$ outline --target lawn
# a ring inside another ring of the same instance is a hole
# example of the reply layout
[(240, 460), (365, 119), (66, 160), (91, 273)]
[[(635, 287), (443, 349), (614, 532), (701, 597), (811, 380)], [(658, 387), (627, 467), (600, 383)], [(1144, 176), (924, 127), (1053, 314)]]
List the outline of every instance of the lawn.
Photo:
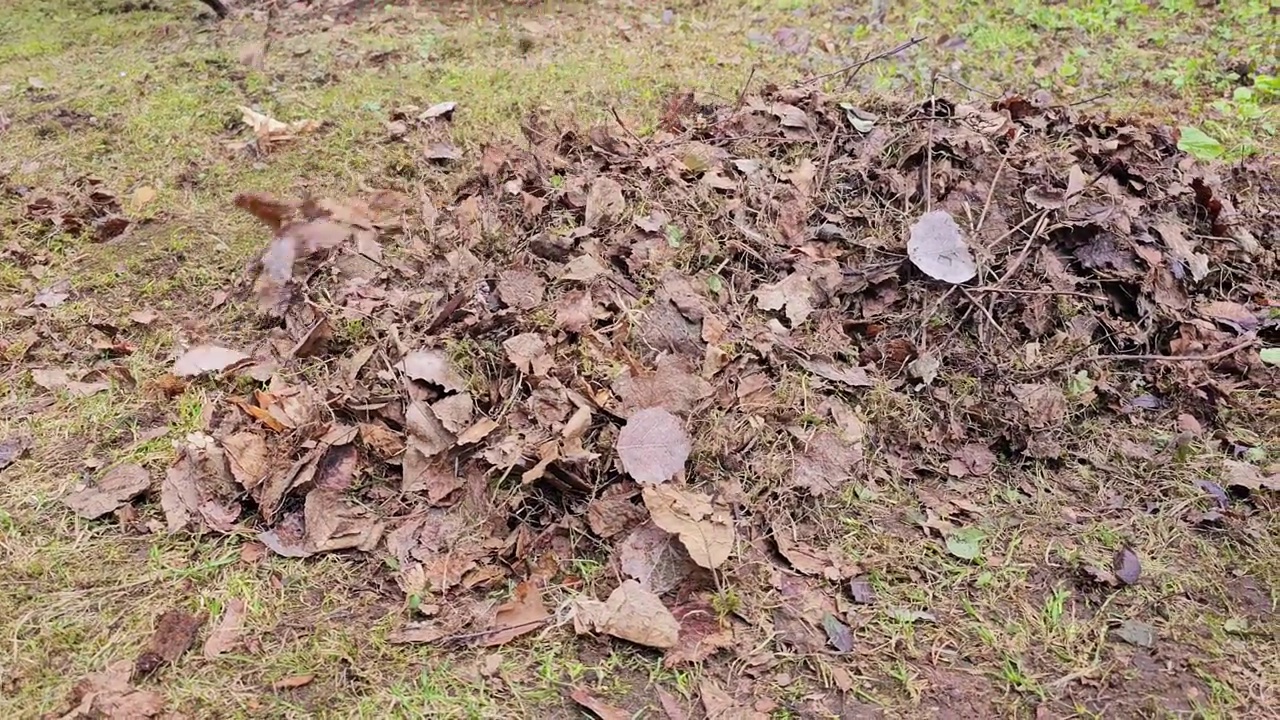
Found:
[[(1276, 250), (1280, 15), (1266, 1), (892, 2), (880, 18), (865, 4), (784, 0), (674, 2), (232, 3), (238, 12), (221, 23), (196, 2), (13, 0), (0, 17), (0, 358), (0, 713), (14, 717), (438, 717), (1267, 717), (1280, 702), (1279, 551)], [(282, 318), (258, 302), (253, 287), (273, 219), (305, 224), (315, 206), (245, 213), (244, 194), (398, 202), (390, 212), (339, 199), (320, 212), (350, 234), (304, 276)], [(917, 214), (947, 210), (980, 242), (977, 283), (948, 285), (914, 270), (903, 244)], [(335, 501), (372, 544), (290, 558), (289, 522), (315, 524), (312, 501)], [(644, 545), (644, 563), (679, 566), (678, 578), (606, 618), (594, 603), (631, 586), (625, 549)], [(201, 344), (244, 350), (256, 360), (176, 375), (174, 362)], [(261, 473), (292, 483), (301, 466), (313, 475), (270, 502), (241, 464), (247, 447), (262, 448)], [(67, 501), (110, 478), (137, 485), (99, 513)], [(426, 451), (407, 409), (426, 405), (447, 450)], [(290, 138), (248, 130), (244, 108), (302, 127)], [(206, 494), (220, 473), (235, 492), (181, 507), (179, 485)], [(662, 410), (657, 442), (636, 438), (646, 408)], [(652, 637), (668, 616), (681, 625), (675, 650)], [(408, 482), (413, 451), (440, 462)], [(160, 667), (133, 671), (149, 651)]]

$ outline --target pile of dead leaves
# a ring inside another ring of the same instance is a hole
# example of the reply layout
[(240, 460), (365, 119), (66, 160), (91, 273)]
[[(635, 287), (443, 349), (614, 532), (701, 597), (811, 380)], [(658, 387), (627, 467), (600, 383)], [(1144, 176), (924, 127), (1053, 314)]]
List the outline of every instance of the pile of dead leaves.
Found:
[[(441, 190), (382, 194), (361, 203), (246, 195), (236, 200), (273, 232), (257, 280), (258, 298), (275, 326), (252, 348), (195, 345), (178, 359), (172, 374), (225, 393), (206, 429), (186, 437), (159, 493), (168, 531), (230, 533), (254, 529), (265, 547), (290, 558), (348, 549), (386, 557), (417, 616), (395, 633), (396, 641), (493, 645), (542, 629), (553, 620), (663, 650), (668, 664), (690, 663), (731, 648), (752, 668), (768, 667), (773, 649), (803, 654), (847, 654), (876, 597), (810, 510), (889, 477), (922, 482), (919, 527), (958, 557), (974, 557), (979, 540), (957, 528), (976, 511), (963, 492), (999, 464), (1095, 456), (1071, 431), (1071, 417), (1123, 415), (1138, 407), (1167, 407), (1210, 425), (1236, 389), (1277, 381), (1260, 350), (1279, 339), (1275, 250), (1261, 241), (1277, 234), (1274, 176), (1266, 167), (1204, 168), (1178, 152), (1170, 131), (1108, 122), (1016, 97), (980, 107), (933, 99), (916, 106), (861, 106), (805, 88), (747, 98), (738, 109), (688, 106), (650, 139), (600, 126), (579, 134), (527, 119), (524, 146), (487, 145)], [(1224, 452), (1221, 485), (1253, 496), (1217, 509), (1219, 522), (1241, 521), (1277, 487), (1277, 470), (1239, 464)], [(893, 427), (872, 427), (862, 406), (871, 390), (908, 400), (920, 415)], [(117, 499), (135, 492), (133, 471), (117, 470), (96, 491)], [(576, 576), (571, 558), (598, 558), (607, 571), (593, 578)], [(518, 590), (505, 604), (490, 600), (493, 590), (514, 581)], [(90, 493), (72, 501), (95, 511), (104, 501)], [(930, 619), (925, 611), (893, 609), (911, 622)], [(364, 334), (335, 334), (355, 322)]]

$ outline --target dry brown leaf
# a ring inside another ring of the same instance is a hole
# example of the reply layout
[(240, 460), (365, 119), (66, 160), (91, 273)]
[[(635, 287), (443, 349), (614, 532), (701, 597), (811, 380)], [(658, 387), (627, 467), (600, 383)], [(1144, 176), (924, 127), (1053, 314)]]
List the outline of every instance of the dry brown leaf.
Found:
[(247, 608), (245, 601), (239, 598), (231, 598), (227, 601), (223, 614), (216, 627), (212, 630), (203, 647), (204, 658), (214, 659), (221, 655), (234, 650), (241, 640), (243, 622)]
[(176, 361), (172, 369), (174, 375), (181, 378), (195, 377), (206, 373), (221, 372), (237, 364), (249, 359), (248, 355), (238, 351), (214, 345), (198, 345), (191, 348)]
[(817, 298), (814, 284), (808, 275), (798, 272), (794, 272), (779, 282), (762, 286), (753, 292), (760, 308), (769, 311), (783, 311), (791, 327), (796, 328), (805, 321), (814, 310), (814, 304)]
[(863, 459), (861, 439), (847, 440), (838, 434), (828, 430), (819, 430), (808, 442), (804, 452), (795, 458), (793, 468), (795, 485), (805, 489), (815, 496), (822, 496), (839, 489), (854, 476)]
[(504, 271), (500, 274), (497, 286), (497, 292), (502, 302), (511, 307), (523, 310), (531, 310), (541, 304), (545, 290), (546, 284), (538, 274), (532, 271), (518, 268)]
[(140, 325), (147, 326), (151, 325), (160, 316), (155, 310), (148, 309), (131, 312), (128, 317), (133, 322)]
[(587, 509), (587, 524), (595, 534), (606, 539), (618, 535), (643, 521), (647, 516), (647, 509), (631, 501), (636, 494), (634, 489), (615, 484), (610, 486), (598, 497), (590, 502)]
[(593, 255), (585, 254), (571, 260), (560, 273), (559, 279), (586, 282), (606, 272), (605, 266)]
[(666, 410), (659, 408), (647, 408), (633, 413), (619, 434), (616, 447), (624, 470), (639, 483), (649, 485), (666, 482), (682, 471), (692, 448), (691, 441), (680, 419)]
[(457, 437), (457, 445), (466, 445), (476, 443), (488, 436), (491, 432), (500, 426), (497, 422), (485, 416), (468, 428)]
[(582, 333), (593, 321), (593, 315), (595, 310), (594, 301), (589, 290), (570, 290), (560, 297), (555, 303), (555, 320), (558, 327), (572, 333)]
[(232, 476), (248, 491), (258, 486), (265, 478), (269, 471), (269, 452), (265, 440), (255, 433), (244, 431), (226, 437), (222, 442)]
[(1036, 384), (1019, 384), (1013, 388), (1013, 394), (1026, 412), (1030, 426), (1036, 429), (1045, 429), (1059, 426), (1067, 415), (1067, 400), (1062, 391), (1056, 386)]
[(586, 227), (597, 228), (603, 223), (611, 222), (617, 219), (625, 209), (626, 205), (621, 186), (617, 181), (603, 175), (594, 180), (586, 200), (585, 223)]
[(725, 562), (733, 550), (735, 534), (731, 515), (726, 508), (715, 506), (707, 495), (669, 485), (656, 485), (643, 487), (642, 496), (655, 525), (678, 537), (695, 564), (708, 569), (714, 569)]
[(809, 371), (821, 377), (853, 387), (870, 387), (874, 384), (868, 375), (866, 369), (861, 367), (840, 365), (831, 361), (815, 358), (799, 358), (798, 361), (800, 365)]
[(695, 599), (673, 608), (671, 612), (680, 624), (680, 631), (677, 645), (671, 648), (664, 654), (663, 663), (665, 667), (671, 668), (690, 663), (702, 662), (721, 649), (732, 647), (735, 643), (733, 632), (721, 622), (719, 613), (705, 600)]
[(306, 547), (311, 553), (326, 552), (348, 549), (357, 549), (367, 552), (376, 547), (386, 526), (368, 511), (345, 501), (340, 492), (318, 488), (308, 493), (304, 502), (304, 520)]
[(774, 540), (780, 555), (789, 562), (795, 570), (803, 574), (817, 576), (823, 576), (832, 564), (828, 554), (794, 538), (794, 529), (788, 524), (775, 522), (772, 527)]
[(374, 423), (360, 423), (359, 428), (359, 433), (362, 443), (371, 450), (375, 455), (383, 460), (388, 460), (397, 456), (405, 450), (405, 442), (401, 435), (380, 424)]
[(411, 439), (404, 453), (401, 493), (414, 493), (425, 492), (429, 503), (433, 505), (442, 504), (465, 484), (465, 479), (456, 475), (451, 462), (429, 457), (418, 449), (417, 441)]
[(130, 682), (134, 669), (130, 660), (120, 660), (101, 672), (91, 674), (76, 683), (70, 698), (73, 709), (61, 717), (65, 718), (102, 718), (119, 720), (157, 717), (164, 712), (164, 699), (160, 694), (135, 688)]
[(707, 720), (767, 720), (770, 716), (738, 702), (727, 694), (711, 678), (703, 678), (699, 685), (699, 694), (705, 710)]
[(948, 465), (948, 471), (952, 476), (960, 478), (968, 476), (984, 476), (990, 474), (994, 469), (997, 459), (993, 452), (984, 444), (971, 443), (966, 445), (954, 454)]
[(449, 432), (457, 434), (468, 428), (471, 424), (474, 413), (474, 406), (472, 397), (469, 393), (463, 392), (448, 396), (430, 405), (435, 415)]
[(462, 392), (466, 387), (466, 381), (455, 369), (445, 353), (438, 350), (417, 350), (406, 355), (399, 367), (411, 379), (426, 382), (440, 387), (449, 392)]
[(134, 664), (136, 675), (143, 677), (149, 675), (163, 665), (173, 663), (191, 647), (205, 619), (204, 615), (193, 615), (180, 609), (172, 609), (163, 614), (157, 622), (156, 628), (148, 643), (147, 648), (138, 657)]
[(637, 581), (643, 589), (661, 595), (677, 588), (683, 580), (691, 574), (695, 568), (686, 551), (676, 537), (648, 521), (632, 530), (630, 534), (615, 547), (618, 568), (625, 575)]
[(309, 684), (314, 680), (314, 675), (310, 674), (302, 674), (285, 677), (272, 683), (271, 688), (276, 691), (282, 690), (299, 688)]
[(524, 373), (540, 376), (545, 376), (552, 366), (553, 362), (548, 354), (545, 340), (538, 333), (526, 333), (510, 337), (502, 343), (508, 358), (517, 369)]
[(88, 519), (95, 519), (112, 512), (149, 489), (151, 480), (150, 475), (144, 468), (135, 464), (122, 464), (111, 468), (95, 486), (83, 489), (66, 497), (63, 502), (81, 517)]
[(54, 368), (37, 368), (30, 371), (33, 382), (38, 386), (47, 390), (54, 391), (65, 389), (70, 381), (69, 374), (65, 370)]
[(576, 633), (600, 632), (639, 644), (662, 649), (673, 647), (678, 642), (680, 624), (657, 596), (643, 589), (636, 581), (626, 580), (612, 592), (606, 603), (588, 599), (581, 599), (575, 602), (574, 623)]
[(621, 414), (629, 417), (635, 410), (660, 407), (674, 413), (690, 413), (700, 400), (711, 394), (712, 388), (708, 382), (694, 374), (683, 359), (674, 355), (665, 355), (658, 359), (656, 368), (651, 372), (634, 372), (629, 367), (613, 381), (613, 390), (622, 401)]
[(501, 645), (538, 629), (551, 617), (543, 602), (540, 587), (532, 581), (525, 581), (518, 584), (511, 600), (498, 607), (496, 612), (493, 625), (488, 634), (484, 635), (477, 645), (487, 647)]
[(582, 688), (575, 688), (570, 693), (570, 697), (577, 703), (588, 710), (601, 720), (631, 720), (632, 714), (603, 701)]
[(411, 445), (415, 447), (427, 457), (435, 456), (453, 446), (457, 439), (455, 435), (447, 430), (428, 405), (412, 401), (405, 410), (405, 425), (411, 440)]

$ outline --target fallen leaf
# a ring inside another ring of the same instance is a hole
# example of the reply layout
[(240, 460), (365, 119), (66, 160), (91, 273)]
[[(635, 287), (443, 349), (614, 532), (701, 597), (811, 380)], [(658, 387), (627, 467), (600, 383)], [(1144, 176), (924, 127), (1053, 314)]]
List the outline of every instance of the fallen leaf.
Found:
[(795, 328), (804, 322), (815, 309), (813, 304), (816, 300), (816, 292), (813, 281), (806, 275), (799, 272), (794, 272), (776, 283), (762, 286), (753, 292), (760, 308), (769, 311), (784, 311), (791, 327)]
[(256, 433), (242, 431), (226, 437), (222, 442), (230, 470), (235, 479), (247, 490), (251, 490), (261, 484), (268, 474), (269, 451), (265, 440)]
[(626, 206), (621, 186), (617, 181), (605, 176), (600, 176), (594, 181), (586, 198), (585, 227), (596, 228), (603, 222), (607, 222), (615, 220), (622, 214)]
[(194, 642), (197, 634), (205, 619), (203, 615), (193, 615), (180, 609), (173, 609), (164, 613), (157, 622), (156, 628), (148, 643), (147, 647), (138, 657), (134, 665), (136, 674), (141, 677), (149, 675), (165, 664), (171, 664), (190, 648)]
[(50, 391), (56, 391), (65, 389), (70, 381), (69, 375), (65, 370), (54, 368), (37, 368), (30, 371), (33, 382), (38, 386)]
[(643, 589), (661, 595), (675, 589), (695, 568), (687, 552), (676, 537), (651, 522), (646, 522), (633, 529), (615, 548), (618, 567), (623, 574), (637, 581)]
[(511, 600), (498, 607), (492, 628), (476, 645), (486, 647), (502, 645), (522, 635), (535, 631), (549, 619), (550, 615), (543, 603), (540, 588), (531, 581), (525, 581), (518, 584)]
[(586, 282), (606, 272), (604, 265), (592, 255), (584, 254), (567, 263), (559, 276), (559, 280), (568, 280)]
[(592, 531), (601, 538), (607, 539), (626, 531), (643, 521), (648, 515), (644, 507), (633, 502), (634, 490), (616, 484), (607, 487), (601, 495), (590, 502), (587, 508), (587, 522)]
[(584, 689), (578, 688), (570, 691), (570, 697), (577, 703), (591, 712), (601, 720), (631, 720), (631, 713), (604, 702)]
[(960, 478), (971, 476), (984, 476), (990, 474), (994, 469), (997, 459), (993, 452), (984, 444), (971, 443), (964, 446), (953, 455), (948, 467), (948, 471), (952, 476)]
[(735, 638), (731, 628), (722, 623), (720, 617), (710, 602), (700, 599), (695, 599), (672, 608), (672, 614), (680, 624), (678, 643), (664, 654), (663, 666), (671, 668), (690, 663), (702, 662), (722, 649), (732, 647), (735, 643)]
[(827, 634), (830, 644), (841, 653), (851, 653), (854, 645), (851, 628), (831, 614), (825, 613), (822, 620), (823, 627)]
[(511, 307), (524, 310), (530, 310), (536, 308), (542, 301), (546, 284), (538, 274), (530, 270), (518, 269), (505, 270), (500, 274), (497, 286), (497, 292), (503, 303)]
[(360, 440), (381, 459), (388, 460), (397, 456), (404, 451), (405, 447), (404, 439), (397, 433), (380, 424), (370, 423), (360, 423), (359, 428)]
[(198, 345), (191, 348), (176, 361), (172, 369), (174, 375), (181, 378), (195, 377), (207, 373), (224, 371), (230, 367), (249, 359), (248, 355), (238, 351), (214, 345)]
[(932, 278), (952, 284), (965, 283), (977, 275), (977, 266), (969, 247), (959, 227), (949, 212), (937, 210), (923, 214), (912, 227), (907, 245), (908, 255), (914, 265)]
[(727, 509), (713, 505), (710, 496), (668, 485), (644, 486), (642, 493), (645, 505), (649, 510), (654, 524), (668, 532), (677, 535), (696, 565), (709, 569), (714, 569), (724, 563), (730, 555), (734, 546), (735, 536), (731, 515)]
[(73, 709), (62, 718), (86, 718), (129, 719), (157, 717), (164, 712), (164, 699), (159, 693), (134, 688), (130, 682), (134, 670), (132, 662), (120, 659), (102, 672), (90, 674), (75, 684), (70, 700)]
[(1228, 487), (1239, 487), (1254, 491), (1264, 489), (1280, 491), (1280, 472), (1265, 476), (1254, 464), (1233, 460), (1225, 460), (1223, 465), (1222, 484)]
[(470, 426), (474, 413), (474, 405), (472, 397), (469, 393), (463, 392), (448, 396), (430, 405), (433, 412), (447, 430), (456, 434), (462, 432)]
[(1133, 620), (1125, 620), (1113, 631), (1116, 636), (1127, 643), (1140, 647), (1147, 648), (1154, 647), (1157, 636), (1155, 628), (1149, 624)]
[(458, 104), (452, 101), (444, 101), (433, 105), (429, 107), (418, 116), (418, 120), (424, 120), (436, 118), (446, 119), (450, 119)]
[(1123, 547), (1114, 554), (1112, 565), (1112, 572), (1116, 578), (1126, 585), (1132, 585), (1137, 583), (1141, 574), (1141, 565), (1137, 554), (1128, 547)]
[(850, 387), (870, 387), (874, 384), (869, 377), (864, 367), (840, 365), (830, 361), (816, 358), (803, 358), (798, 359), (799, 364), (807, 370), (823, 378), (844, 384)]
[(859, 577), (851, 580), (849, 584), (850, 595), (855, 603), (867, 605), (876, 603), (877, 596), (875, 591), (866, 577)]
[(156, 311), (148, 309), (136, 311), (129, 314), (129, 319), (135, 323), (146, 326), (151, 324), (160, 316)]
[(221, 655), (231, 651), (240, 643), (243, 621), (248, 606), (243, 599), (231, 598), (227, 601), (223, 614), (216, 627), (212, 630), (203, 647), (203, 654), (206, 659), (214, 659)]
[(432, 142), (424, 151), (424, 156), (426, 159), (438, 162), (451, 162), (461, 159), (462, 155), (461, 150), (451, 143), (445, 142)]
[(666, 410), (659, 408), (647, 408), (633, 413), (619, 434), (616, 447), (624, 470), (639, 483), (649, 485), (666, 482), (682, 471), (692, 448), (690, 439), (681, 420)]
[(94, 519), (113, 512), (118, 508), (149, 489), (151, 480), (150, 475), (144, 468), (135, 464), (121, 464), (110, 469), (95, 486), (86, 488), (70, 495), (63, 502), (81, 517), (87, 519)]
[(688, 713), (678, 699), (664, 688), (658, 686), (654, 688), (658, 696), (661, 707), (669, 720), (688, 720)]
[(33, 299), (33, 304), (49, 309), (55, 308), (61, 306), (70, 296), (70, 290), (71, 286), (69, 281), (63, 280), (49, 287), (43, 289), (36, 293)]
[(314, 679), (314, 675), (308, 674), (301, 674), (283, 678), (272, 683), (271, 687), (275, 691), (298, 688), (310, 684)]
[(946, 546), (949, 552), (956, 557), (970, 561), (974, 561), (981, 557), (981, 547), (986, 535), (981, 529), (974, 527), (967, 527), (952, 532), (946, 538)]
[(18, 436), (10, 436), (0, 441), (0, 471), (8, 467), (26, 452), (30, 445), (29, 438)]
[(466, 380), (459, 375), (444, 352), (436, 350), (419, 350), (408, 353), (398, 367), (410, 378), (436, 385), (449, 392), (462, 392), (466, 386)]
[(576, 632), (580, 634), (588, 632), (600, 632), (642, 645), (663, 649), (673, 647), (677, 642), (679, 634), (679, 623), (656, 595), (643, 589), (636, 581), (626, 580), (613, 591), (606, 602), (584, 599), (576, 600), (573, 618)]
[(157, 195), (156, 189), (150, 186), (145, 185), (137, 187), (132, 196), (132, 205), (135, 210), (140, 210), (155, 199)]
[(1208, 318), (1233, 325), (1246, 332), (1256, 329), (1260, 323), (1259, 317), (1243, 305), (1234, 302), (1224, 301), (1214, 301), (1202, 305), (1198, 308), (1201, 314)]
[(547, 352), (546, 342), (538, 333), (524, 333), (509, 338), (503, 342), (503, 347), (511, 363), (522, 373), (543, 376), (549, 371), (553, 363)]
[(313, 132), (320, 127), (320, 122), (308, 119), (285, 123), (245, 106), (239, 106), (243, 123), (252, 129), (261, 147), (268, 147), (272, 143), (287, 141), (294, 139), (298, 136)]
[(1030, 426), (1036, 429), (1045, 429), (1059, 426), (1066, 416), (1068, 404), (1065, 396), (1059, 388), (1050, 385), (1028, 384), (1019, 384), (1013, 388), (1013, 394), (1027, 413)]
[(861, 438), (847, 440), (840, 435), (829, 430), (818, 430), (808, 442), (804, 452), (795, 458), (793, 468), (795, 485), (805, 489), (815, 496), (823, 496), (843, 487), (855, 474), (863, 459)]
[(699, 695), (706, 713), (706, 720), (768, 720), (771, 716), (739, 702), (720, 689), (713, 679), (705, 677), (699, 682)]

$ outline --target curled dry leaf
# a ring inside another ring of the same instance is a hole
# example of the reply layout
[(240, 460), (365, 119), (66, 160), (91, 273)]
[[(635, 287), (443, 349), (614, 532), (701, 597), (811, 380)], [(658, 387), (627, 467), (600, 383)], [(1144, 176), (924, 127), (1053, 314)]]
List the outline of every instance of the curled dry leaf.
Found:
[(246, 602), (239, 598), (230, 598), (227, 602), (223, 614), (216, 627), (212, 630), (203, 647), (204, 658), (214, 659), (221, 655), (231, 651), (240, 643), (243, 622), (247, 608)]
[(912, 227), (907, 245), (908, 255), (913, 264), (932, 278), (953, 284), (965, 283), (977, 275), (977, 265), (962, 232), (951, 214), (941, 209), (923, 214)]
[(726, 561), (732, 552), (735, 536), (731, 515), (727, 509), (712, 504), (710, 496), (668, 485), (656, 485), (643, 487), (643, 498), (655, 525), (670, 533), (677, 535), (696, 565), (709, 569), (717, 568)]
[(551, 617), (543, 602), (540, 587), (532, 581), (525, 581), (518, 584), (511, 600), (499, 607), (496, 612), (492, 629), (476, 644), (486, 647), (505, 644), (518, 637), (537, 630)]
[(141, 466), (134, 464), (125, 464), (116, 466), (109, 470), (95, 486), (86, 488), (70, 495), (63, 502), (80, 516), (86, 519), (95, 519), (112, 512), (147, 490), (151, 482), (150, 474)]
[(619, 434), (617, 448), (623, 469), (640, 484), (650, 484), (664, 483), (683, 470), (686, 461), (692, 449), (691, 441), (680, 419), (666, 410), (659, 408), (647, 408), (633, 413)]
[(627, 580), (614, 590), (606, 602), (584, 599), (576, 601), (573, 619), (576, 632), (580, 634), (588, 632), (601, 632), (642, 645), (663, 649), (674, 647), (678, 640), (680, 626), (677, 620), (656, 595), (643, 589), (636, 581)]
[(588, 710), (601, 720), (631, 720), (632, 714), (603, 701), (582, 688), (576, 688), (570, 692), (570, 697), (577, 703)]
[(176, 361), (172, 369), (174, 375), (181, 378), (195, 377), (207, 373), (220, 372), (249, 359), (249, 356), (239, 351), (213, 345), (198, 345), (191, 348)]

